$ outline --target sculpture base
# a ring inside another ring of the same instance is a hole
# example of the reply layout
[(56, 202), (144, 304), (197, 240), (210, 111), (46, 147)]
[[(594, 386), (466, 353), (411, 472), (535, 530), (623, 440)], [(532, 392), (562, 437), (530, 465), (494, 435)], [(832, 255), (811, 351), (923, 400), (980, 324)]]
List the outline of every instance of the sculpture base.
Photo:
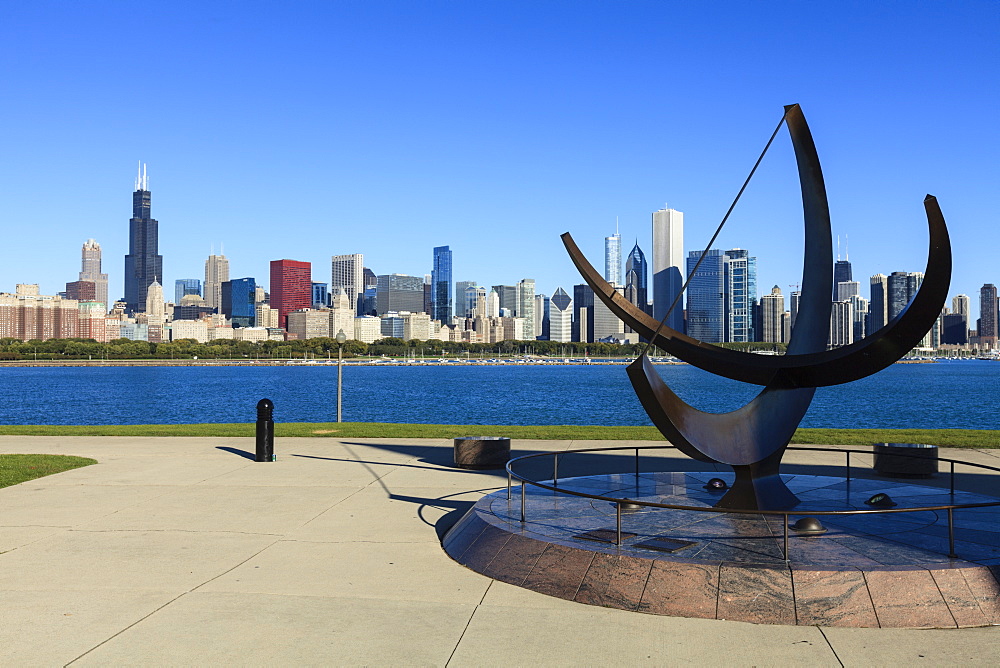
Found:
[[(516, 486), (509, 501), (505, 489), (483, 497), (444, 537), (444, 550), (456, 561), (491, 578), (548, 595), (581, 603), (668, 616), (733, 620), (769, 624), (913, 628), (1000, 625), (1000, 514), (1000, 507), (955, 510), (956, 552), (963, 558), (949, 558), (946, 514), (929, 511), (865, 516), (822, 516), (827, 532), (821, 535), (798, 535), (790, 531), (787, 560), (783, 551), (783, 516), (645, 508), (622, 515), (622, 545), (618, 545), (615, 504), (527, 487), (524, 523), (520, 522), (520, 491)], [(714, 472), (665, 472), (560, 478), (559, 487), (583, 492), (710, 508), (720, 495), (704, 488), (709, 479), (719, 476), (731, 484), (733, 475)], [(811, 509), (868, 509), (863, 500), (882, 490), (909, 507), (940, 503), (947, 489), (884, 481), (798, 475), (784, 477), (783, 483), (800, 497), (804, 515)], [(955, 492), (954, 503), (974, 503), (997, 500), (968, 492)]]
[(730, 489), (715, 506), (721, 508), (756, 510), (784, 510), (793, 508), (801, 502), (782, 480), (778, 468), (780, 461), (780, 456), (747, 466), (733, 465), (735, 480)]

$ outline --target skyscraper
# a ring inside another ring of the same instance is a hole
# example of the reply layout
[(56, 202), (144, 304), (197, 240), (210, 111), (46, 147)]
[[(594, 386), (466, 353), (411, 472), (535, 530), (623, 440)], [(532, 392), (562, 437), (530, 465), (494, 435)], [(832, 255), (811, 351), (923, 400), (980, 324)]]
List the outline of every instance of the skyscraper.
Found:
[(127, 311), (131, 313), (146, 312), (146, 297), (148, 288), (154, 281), (159, 282), (162, 278), (162, 257), (158, 253), (158, 221), (151, 218), (151, 194), (148, 188), (148, 180), (145, 165), (141, 165), (137, 174), (133, 196), (133, 215), (129, 222), (129, 252), (125, 257), (125, 299)]
[[(331, 256), (331, 272), (330, 293), (332, 294), (339, 288), (347, 295), (358, 314), (367, 313), (364, 294), (366, 290), (364, 260), (363, 254), (347, 254)], [(373, 285), (378, 281), (372, 280)]]
[(270, 261), (270, 307), (278, 312), (278, 326), (287, 329), (288, 321), (287, 317), (290, 312), (302, 309), (307, 309), (311, 304), (311, 263), (286, 259)]
[(754, 307), (757, 301), (756, 284), (756, 257), (749, 256), (748, 251), (741, 249), (725, 250), (723, 263), (725, 276), (724, 318), (724, 342), (748, 342), (754, 340), (755, 325), (753, 317)]
[(313, 309), (320, 309), (328, 307), (330, 302), (330, 294), (327, 284), (324, 282), (316, 282), (312, 282), (311, 293), (312, 295), (311, 300)]
[(563, 289), (559, 286), (550, 299), (549, 320), (549, 341), (570, 342), (572, 338), (572, 323), (573, 301)]
[[(725, 299), (726, 287), (724, 262), (726, 257), (720, 250), (709, 250), (688, 283), (687, 294), (687, 335), (702, 341), (713, 343), (720, 343), (724, 341), (725, 325)], [(703, 251), (690, 251), (687, 260), (687, 274), (691, 275), (703, 254)]]
[(593, 342), (593, 317), (595, 301), (595, 294), (588, 284), (579, 284), (574, 286), (574, 295), (571, 301), (573, 311), (572, 334), (572, 340), (579, 342)]
[(506, 315), (510, 317), (521, 315), (517, 313), (518, 299), (518, 291), (516, 286), (500, 285), (494, 285), (491, 290), (498, 294), (499, 304), (499, 308), (507, 311)]
[(153, 281), (147, 289), (146, 302), (146, 314), (147, 336), (146, 340), (152, 342), (159, 342), (164, 340), (163, 331), (163, 326), (165, 322), (165, 305), (162, 287), (158, 281)]
[(535, 323), (536, 318), (534, 305), (535, 289), (535, 280), (526, 278), (518, 282), (517, 287), (518, 302), (517, 305), (516, 317), (524, 319), (524, 339), (529, 340), (534, 339)]
[(770, 294), (761, 296), (761, 340), (765, 342), (784, 342), (783, 329), (783, 315), (785, 311), (785, 299), (779, 287), (775, 284)]
[(888, 284), (887, 316), (890, 321), (898, 315), (910, 302), (919, 288), (923, 278), (923, 272), (894, 272), (888, 277), (887, 286)]
[(225, 281), (221, 287), (221, 300), (220, 304), (221, 312), (232, 321), (232, 327), (256, 327), (256, 310), (255, 306), (256, 282), (254, 278), (248, 277)]
[(853, 282), (852, 273), (852, 268), (851, 263), (847, 260), (842, 260), (838, 259), (835, 263), (834, 268), (834, 291), (832, 296), (835, 301), (840, 301), (838, 293), (838, 283)]
[(205, 263), (204, 296), (207, 305), (221, 313), (222, 302), (221, 297), (222, 283), (230, 280), (228, 259), (223, 255), (210, 254)]
[(94, 283), (95, 289), (95, 299), (104, 304), (105, 313), (109, 310), (108, 297), (108, 275), (102, 272), (102, 257), (100, 245), (93, 239), (88, 239), (82, 246), (82, 265), (78, 281), (88, 281)]
[(433, 247), (433, 263), (431, 285), (431, 306), (430, 315), (433, 320), (437, 320), (446, 325), (451, 323), (453, 310), (452, 252), (448, 246)]
[(866, 330), (870, 333), (877, 331), (885, 326), (888, 322), (888, 279), (885, 275), (877, 274), (870, 277), (870, 297), (868, 322)]
[(984, 284), (980, 291), (980, 316), (977, 331), (981, 347), (991, 349), (996, 347), (998, 339), (998, 292), (994, 284)]
[(849, 301), (853, 296), (857, 296), (860, 294), (859, 287), (859, 283), (855, 281), (842, 281), (835, 284), (835, 292), (834, 301)]
[(628, 300), (642, 310), (648, 313), (648, 275), (646, 258), (636, 242), (625, 263), (625, 295)]
[(175, 282), (175, 297), (174, 301), (175, 305), (179, 305), (184, 296), (191, 294), (201, 296), (201, 279), (177, 279)]
[[(658, 320), (662, 320), (683, 286), (684, 282), (682, 267), (684, 263), (683, 246), (683, 213), (666, 207), (652, 214), (653, 262), (653, 315)], [(673, 329), (682, 332), (684, 328), (683, 309), (685, 300), (681, 296), (665, 324)]]
[(391, 311), (399, 312), (404, 311), (415, 313), (423, 312), (424, 283), (423, 278), (401, 274), (391, 274), (377, 276), (377, 305), (378, 315), (381, 316)]
[(970, 313), (970, 299), (968, 295), (960, 294), (953, 298), (952, 303), (952, 313), (961, 315), (965, 317), (966, 321), (968, 321)]
[(621, 237), (618, 232), (616, 220), (616, 232), (612, 235), (605, 238), (605, 268), (604, 279), (615, 287), (624, 285), (622, 278)]
[(459, 281), (455, 283), (455, 315), (461, 317), (469, 317), (469, 313), (476, 307), (476, 295), (474, 292), (470, 301), (468, 291), (469, 288), (476, 288), (478, 284), (473, 281)]

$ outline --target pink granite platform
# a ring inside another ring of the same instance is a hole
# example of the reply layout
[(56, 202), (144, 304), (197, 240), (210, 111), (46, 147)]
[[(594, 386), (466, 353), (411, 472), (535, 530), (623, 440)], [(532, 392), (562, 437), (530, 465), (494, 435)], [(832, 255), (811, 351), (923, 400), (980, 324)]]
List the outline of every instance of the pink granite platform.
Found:
[[(527, 487), (525, 522), (520, 522), (520, 490), (516, 486), (509, 501), (505, 490), (485, 496), (444, 536), (443, 547), (456, 561), (491, 578), (549, 595), (582, 603), (670, 616), (727, 619), (769, 624), (912, 628), (952, 628), (1000, 624), (1000, 507), (955, 510), (955, 547), (959, 558), (948, 558), (947, 512), (928, 511), (884, 515), (818, 516), (829, 531), (815, 536), (790, 535), (788, 561), (783, 557), (783, 517), (646, 508), (622, 514), (623, 545), (592, 538), (613, 539), (616, 517), (614, 504)], [(817, 510), (870, 509), (863, 502), (877, 492), (887, 492), (902, 507), (989, 502), (996, 498), (905, 483), (801, 475), (783, 477), (802, 502), (790, 522)], [(717, 473), (668, 472), (580, 477), (560, 480), (560, 487), (596, 494), (710, 508), (719, 496), (703, 488), (709, 477), (728, 477)], [(641, 546), (652, 539), (664, 539), (665, 552)]]

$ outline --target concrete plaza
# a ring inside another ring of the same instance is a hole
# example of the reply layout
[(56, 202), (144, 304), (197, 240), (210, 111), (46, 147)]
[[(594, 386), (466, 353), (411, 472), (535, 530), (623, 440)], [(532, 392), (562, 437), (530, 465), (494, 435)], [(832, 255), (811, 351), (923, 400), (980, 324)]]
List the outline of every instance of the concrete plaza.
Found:
[[(452, 561), (441, 548), (439, 534), (485, 493), (507, 484), (500, 472), (469, 472), (452, 467), (451, 440), (276, 439), (276, 463), (252, 462), (253, 440), (226, 438), (17, 437), (0, 437), (0, 453), (46, 453), (91, 456), (100, 463), (0, 490), (0, 662), (4, 665), (212, 664), (331, 665), (828, 665), (995, 665), (1000, 662), (1000, 628), (909, 630), (768, 626), (728, 621), (663, 617), (589, 606), (549, 597), (486, 578)], [(575, 441), (514, 441), (515, 454), (613, 444)], [(789, 453), (786, 462), (831, 472), (843, 458), (831, 453)], [(1000, 466), (1000, 451), (942, 451), (943, 455)], [(998, 495), (1000, 477), (969, 475), (966, 488)]]

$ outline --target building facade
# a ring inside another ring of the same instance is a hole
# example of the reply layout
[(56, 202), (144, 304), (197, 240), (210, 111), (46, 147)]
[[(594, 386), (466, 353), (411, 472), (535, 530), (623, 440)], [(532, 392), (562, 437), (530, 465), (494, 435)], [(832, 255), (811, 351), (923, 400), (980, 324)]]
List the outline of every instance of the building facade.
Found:
[(882, 274), (876, 274), (870, 277), (870, 292), (869, 315), (867, 330), (869, 332), (874, 332), (884, 327), (888, 322), (888, 278)]
[(433, 265), (431, 283), (431, 307), (429, 313), (432, 318), (443, 323), (450, 323), (454, 310), (453, 280), (452, 267), (452, 252), (448, 246), (433, 247)]
[(217, 312), (221, 312), (222, 304), (222, 284), (230, 280), (229, 267), (229, 261), (225, 256), (212, 254), (206, 259), (205, 266), (204, 291), (203, 296), (207, 305)]
[(605, 238), (605, 267), (604, 276), (605, 280), (614, 286), (623, 286), (622, 265), (621, 237), (616, 228), (616, 233)]
[(89, 239), (83, 244), (81, 270), (79, 274), (79, 281), (88, 281), (95, 284), (95, 300), (104, 304), (105, 312), (109, 311), (108, 292), (108, 275), (102, 272), (102, 257), (100, 245), (93, 239)]
[(184, 296), (189, 295), (202, 295), (201, 284), (201, 279), (176, 279), (175, 284), (174, 304), (180, 304)]
[(644, 254), (636, 243), (626, 259), (625, 266), (625, 295), (629, 302), (638, 307), (645, 312), (649, 313), (648, 296), (648, 275), (647, 264)]
[(257, 327), (255, 298), (256, 294), (256, 282), (254, 278), (247, 277), (226, 281), (221, 285), (221, 311), (231, 322), (234, 328)]
[(747, 342), (755, 340), (754, 307), (757, 301), (756, 278), (756, 257), (749, 256), (748, 251), (741, 249), (733, 249), (724, 252), (725, 295), (724, 302), (724, 310), (725, 342)]
[(270, 261), (270, 307), (278, 312), (278, 326), (287, 329), (287, 319), (290, 312), (308, 308), (311, 304), (311, 263), (286, 259)]
[(703, 251), (690, 251), (687, 260), (687, 274), (691, 276), (687, 289), (687, 334), (698, 340), (711, 343), (720, 343), (724, 341), (725, 329), (725, 293), (726, 289), (725, 270), (725, 254), (718, 250), (709, 250), (702, 259)]
[(775, 284), (770, 294), (763, 295), (760, 302), (761, 328), (761, 340), (765, 342), (787, 342), (784, 337), (783, 326), (783, 316), (785, 312), (785, 298), (779, 287)]
[(549, 319), (549, 341), (568, 342), (572, 341), (573, 315), (573, 301), (562, 287), (558, 287), (550, 298)]
[(357, 314), (365, 313), (364, 297), (366, 288), (366, 277), (363, 254), (346, 254), (331, 256), (331, 281), (329, 286), (331, 293), (339, 288), (349, 297)]
[(991, 349), (996, 348), (998, 340), (998, 293), (995, 284), (984, 284), (980, 290), (980, 316), (977, 328), (977, 332), (981, 348)]
[(534, 279), (523, 279), (517, 283), (517, 293), (518, 297), (516, 311), (513, 315), (524, 320), (524, 328), (522, 340), (533, 340), (534, 336), (536, 316), (535, 313), (535, 283)]
[(424, 312), (424, 280), (420, 277), (401, 274), (389, 274), (377, 276), (377, 315), (382, 316), (392, 311)]

